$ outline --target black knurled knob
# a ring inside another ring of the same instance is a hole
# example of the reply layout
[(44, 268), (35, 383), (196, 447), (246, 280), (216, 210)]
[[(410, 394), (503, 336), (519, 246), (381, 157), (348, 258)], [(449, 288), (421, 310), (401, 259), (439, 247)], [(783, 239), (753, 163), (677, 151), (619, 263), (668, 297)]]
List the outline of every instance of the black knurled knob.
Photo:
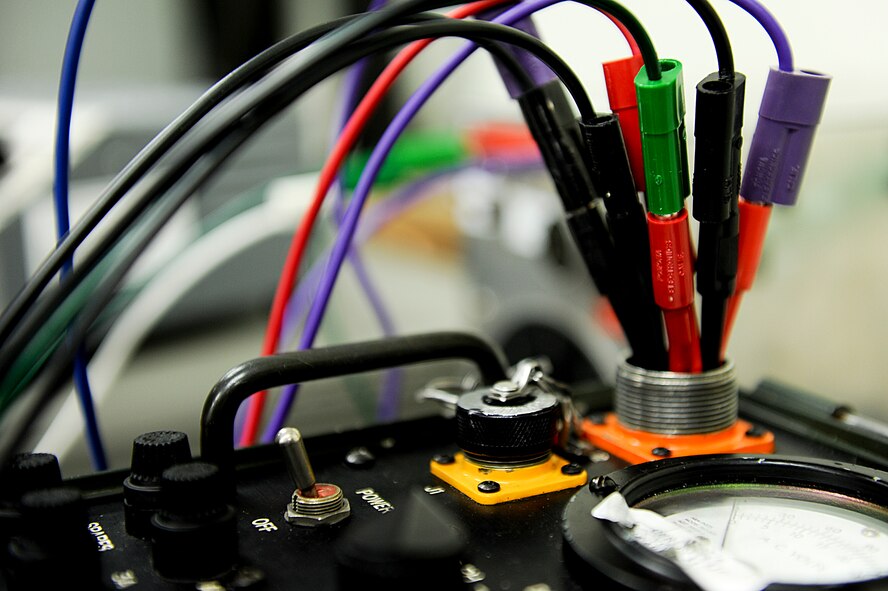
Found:
[(163, 472), (161, 487), (161, 508), (151, 519), (153, 539), (153, 560), (155, 568), (162, 577), (175, 581), (190, 582), (205, 580), (221, 576), (235, 568), (238, 556), (235, 510), (226, 502), (222, 476), (217, 466), (202, 461), (172, 466)]
[(136, 485), (159, 484), (163, 472), (169, 467), (191, 461), (191, 452), (187, 436), (184, 432), (172, 431), (155, 431), (142, 434), (134, 439), (133, 444), (130, 481)]
[(10, 589), (45, 589), (66, 588), (71, 581), (76, 581), (86, 588), (98, 588), (99, 564), (95, 541), (89, 533), (86, 506), (78, 490), (66, 486), (28, 492), (22, 496), (20, 506), (22, 522), (28, 526), (10, 541), (8, 549)]
[(560, 412), (560, 404), (555, 396), (539, 391), (504, 402), (491, 399), (488, 390), (480, 390), (460, 396), (456, 410), (457, 443), (470, 459), (496, 463), (517, 463), (538, 459), (546, 455), (554, 445), (557, 431), (557, 423)]
[(174, 466), (164, 471), (161, 484), (162, 505), (159, 512), (166, 520), (185, 521), (199, 520), (224, 510), (227, 505), (220, 495), (222, 479), (219, 469), (213, 464), (202, 462), (191, 462)]
[(58, 460), (55, 455), (46, 453), (22, 453), (14, 456), (10, 463), (7, 474), (2, 485), (2, 499), (16, 504), (24, 493), (35, 490), (60, 486), (62, 482), (62, 476)]
[(130, 535), (147, 540), (151, 535), (150, 518), (161, 506), (161, 478), (164, 471), (172, 466), (190, 461), (191, 455), (187, 434), (176, 431), (154, 431), (137, 436), (133, 443), (131, 472), (124, 482), (124, 513), (126, 530)]

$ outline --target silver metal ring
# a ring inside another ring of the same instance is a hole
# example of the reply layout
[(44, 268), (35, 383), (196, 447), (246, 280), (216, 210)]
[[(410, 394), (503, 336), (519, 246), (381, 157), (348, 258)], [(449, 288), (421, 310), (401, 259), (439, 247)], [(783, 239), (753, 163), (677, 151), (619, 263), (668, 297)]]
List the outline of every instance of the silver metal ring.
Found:
[(716, 432), (730, 427), (737, 420), (738, 400), (738, 387), (732, 362), (726, 361), (720, 368), (695, 374), (648, 370), (634, 366), (625, 361), (618, 365), (614, 403), (617, 420), (627, 428), (666, 435), (686, 435)]

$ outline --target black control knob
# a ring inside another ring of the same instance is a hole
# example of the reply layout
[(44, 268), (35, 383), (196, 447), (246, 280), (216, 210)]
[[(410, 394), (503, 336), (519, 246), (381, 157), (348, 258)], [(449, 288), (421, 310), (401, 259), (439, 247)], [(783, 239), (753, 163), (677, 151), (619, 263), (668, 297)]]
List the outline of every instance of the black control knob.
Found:
[(398, 509), (376, 521), (363, 523), (362, 526), (348, 532), (337, 548), (339, 588), (344, 590), (359, 589), (418, 589), (438, 591), (464, 588), (460, 568), (466, 546), (464, 531), (453, 517), (419, 493), (414, 493), (403, 503), (398, 503)]
[(29, 492), (22, 496), (20, 505), (21, 517), (19, 531), (10, 541), (8, 549), (8, 571), (11, 590), (24, 589), (65, 589), (75, 580), (81, 588), (99, 588), (99, 563), (96, 543), (88, 530), (88, 520), (85, 503), (76, 488), (58, 487)]
[(225, 574), (235, 567), (238, 556), (235, 510), (225, 501), (222, 474), (214, 464), (194, 462), (171, 467), (163, 472), (161, 486), (161, 508), (151, 519), (153, 539), (153, 560), (155, 568), (161, 576), (173, 581), (190, 582), (217, 578)]
[(475, 390), (460, 397), (456, 409), (457, 443), (469, 459), (483, 463), (520, 465), (537, 461), (548, 456), (555, 442), (560, 411), (560, 403), (555, 396), (535, 388), (520, 392), (506, 392), (511, 386), (511, 382), (503, 382), (490, 389)]
[(133, 441), (131, 472), (124, 482), (124, 510), (126, 530), (130, 535), (148, 540), (151, 536), (150, 518), (159, 509), (161, 501), (161, 480), (163, 471), (175, 465), (185, 463), (191, 460), (191, 453), (187, 435), (177, 431), (156, 431), (140, 435)]
[(16, 504), (25, 493), (36, 490), (61, 486), (62, 482), (62, 477), (58, 459), (55, 455), (46, 453), (22, 453), (14, 456), (9, 465), (2, 484), (2, 500)]

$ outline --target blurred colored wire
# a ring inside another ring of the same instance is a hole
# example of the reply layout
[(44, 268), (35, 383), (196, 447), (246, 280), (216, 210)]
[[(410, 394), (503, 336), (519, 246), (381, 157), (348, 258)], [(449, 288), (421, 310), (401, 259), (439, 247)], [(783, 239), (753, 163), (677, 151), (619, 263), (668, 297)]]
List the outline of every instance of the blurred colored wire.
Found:
[[(326, 195), (335, 181), (338, 172), (347, 155), (356, 142), (368, 119), (399, 75), (416, 56), (431, 43), (432, 38), (413, 43), (399, 53), (380, 75), (354, 110), (320, 172), (317, 189), (313, 197), (311, 208), (303, 217), (290, 245), (276, 291), (266, 330), (262, 351), (263, 356), (273, 354), (278, 347), (285, 307), (292, 291), (311, 231)], [(244, 446), (252, 445), (258, 436), (267, 392), (258, 392), (250, 398), (243, 431), (238, 444)], [(453, 18), (463, 18), (499, 4), (504, 0), (489, 0), (466, 5), (447, 14)]]
[[(206, 277), (246, 250), (274, 236), (289, 234), (291, 211), (274, 203), (263, 203), (237, 215), (210, 230), (161, 268), (127, 304), (96, 351), (91, 363), (92, 381), (97, 402), (104, 400), (139, 346), (171, 309)], [(81, 430), (73, 419), (76, 413), (74, 395), (72, 391), (35, 447), (35, 451), (45, 451), (62, 455), (74, 445)]]
[[(95, 0), (80, 0), (75, 10), (68, 36), (60, 79), (56, 135), (54, 199), (57, 233), (60, 242), (67, 234), (70, 228), (69, 200), (70, 132), (77, 73), (84, 38)], [(107, 469), (106, 455), (99, 428), (87, 371), (87, 355), (82, 347), (77, 353), (73, 367), (73, 379), (80, 403), (86, 430), (86, 441), (93, 467), (99, 471)], [(65, 278), (73, 269), (73, 256), (64, 261), (60, 275)]]
[[(393, 336), (396, 332), (393, 319), (372, 280), (357, 246), (349, 251), (348, 259), (362, 290), (376, 317), (384, 336)], [(365, 76), (368, 60), (364, 58), (346, 72), (341, 113), (334, 138), (339, 136), (348, 123), (349, 119), (360, 99), (360, 88)], [(398, 368), (392, 368), (386, 372), (380, 392), (377, 416), (380, 421), (392, 421), (396, 416), (400, 393), (402, 370)], [(338, 228), (344, 211), (346, 189), (344, 179), (340, 172), (334, 188), (333, 209), (333, 218)], [(372, 11), (385, 6), (386, 0), (373, 0), (367, 10)]]
[[(317, 296), (309, 313), (300, 344), (300, 349), (310, 348), (317, 333), (342, 262), (348, 250), (357, 225), (358, 218), (379, 170), (397, 139), (418, 111), (451, 73), (476, 49), (477, 45), (470, 43), (465, 46), (446, 64), (434, 74), (410, 98), (386, 130), (373, 151), (365, 167), (348, 208)], [(271, 441), (285, 421), (294, 400), (297, 388), (294, 384), (285, 388), (263, 435), (263, 441)], [(496, 18), (492, 22), (508, 25), (527, 17), (537, 11), (556, 3), (561, 0), (536, 0), (518, 5)]]

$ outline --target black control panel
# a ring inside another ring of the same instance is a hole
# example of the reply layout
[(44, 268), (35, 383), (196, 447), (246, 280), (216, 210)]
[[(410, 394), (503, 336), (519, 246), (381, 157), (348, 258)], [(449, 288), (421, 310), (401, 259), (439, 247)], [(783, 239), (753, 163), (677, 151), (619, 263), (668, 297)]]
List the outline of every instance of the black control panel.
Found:
[[(490, 506), (480, 504), (431, 474), (432, 462), (449, 463), (457, 453), (455, 420), (435, 417), (307, 439), (304, 445), (318, 482), (339, 486), (351, 510), (346, 519), (313, 527), (291, 523), (284, 517), (295, 490), (279, 446), (271, 445), (237, 451), (234, 496), (213, 465), (198, 462), (163, 471), (160, 483), (153, 475), (165, 464), (181, 461), (182, 443), (176, 434), (152, 434), (136, 439), (134, 471), (102, 474), (66, 482), (53, 493), (26, 493), (20, 509), (24, 516), (4, 531), (12, 552), (5, 555), (6, 589), (124, 589), (143, 590), (326, 589), (389, 588), (393, 589), (562, 590), (615, 588), (591, 575), (568, 548), (563, 537), (565, 508), (583, 486)], [(779, 453), (851, 462), (861, 459), (820, 436), (804, 437), (773, 424), (761, 423), (776, 433)], [(586, 469), (589, 481), (627, 466), (601, 450), (568, 459)], [(36, 458), (23, 472), (34, 481), (54, 480), (45, 458)], [(135, 506), (159, 483), (154, 516), (146, 521)], [(662, 584), (658, 589), (695, 588)]]

